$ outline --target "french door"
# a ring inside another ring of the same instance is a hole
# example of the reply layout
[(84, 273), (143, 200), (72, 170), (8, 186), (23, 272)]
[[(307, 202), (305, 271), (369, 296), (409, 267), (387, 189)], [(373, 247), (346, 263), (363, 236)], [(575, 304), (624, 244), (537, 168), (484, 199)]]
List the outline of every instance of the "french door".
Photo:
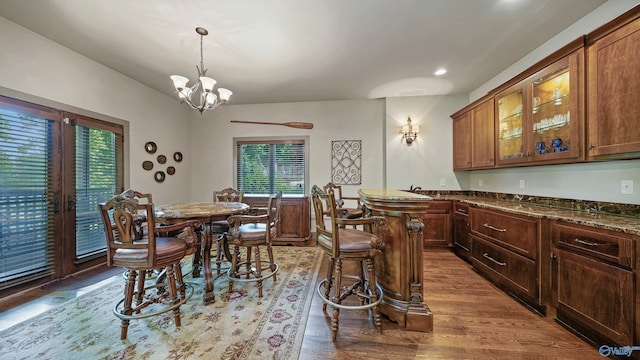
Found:
[(42, 282), (62, 277), (104, 261), (106, 243), (97, 204), (109, 198), (117, 189), (121, 189), (123, 176), (122, 126), (0, 96), (0, 291), (31, 282)]

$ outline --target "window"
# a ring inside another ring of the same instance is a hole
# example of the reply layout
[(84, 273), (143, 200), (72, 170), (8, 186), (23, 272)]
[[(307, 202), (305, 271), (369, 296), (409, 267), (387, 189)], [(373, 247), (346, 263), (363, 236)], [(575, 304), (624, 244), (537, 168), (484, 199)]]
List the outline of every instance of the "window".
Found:
[(236, 187), (248, 195), (270, 195), (281, 189), (284, 195), (292, 195), (305, 194), (307, 181), (307, 148), (308, 138), (280, 138), (258, 139), (235, 139), (236, 175)]

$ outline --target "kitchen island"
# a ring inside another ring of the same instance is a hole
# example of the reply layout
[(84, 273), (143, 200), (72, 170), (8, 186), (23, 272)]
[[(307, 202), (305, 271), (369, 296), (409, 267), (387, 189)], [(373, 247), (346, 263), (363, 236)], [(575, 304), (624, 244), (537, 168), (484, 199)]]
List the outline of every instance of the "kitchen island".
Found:
[(423, 218), (432, 198), (428, 196), (409, 192), (389, 189), (360, 189), (358, 193), (362, 203), (374, 216), (384, 216), (387, 220), (387, 227), (383, 236), (385, 244), (385, 248), (375, 266), (377, 280), (383, 290), (383, 300), (380, 306), (380, 312), (406, 330), (429, 332), (433, 330), (433, 315), (423, 299), (423, 245), (422, 240), (423, 226)]

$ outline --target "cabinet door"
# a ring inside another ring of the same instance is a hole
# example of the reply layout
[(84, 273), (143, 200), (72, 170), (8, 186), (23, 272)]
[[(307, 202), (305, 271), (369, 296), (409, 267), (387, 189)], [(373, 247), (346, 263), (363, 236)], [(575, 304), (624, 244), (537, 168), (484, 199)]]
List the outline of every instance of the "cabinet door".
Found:
[(482, 168), (493, 167), (495, 164), (495, 146), (494, 123), (494, 111), (493, 98), (491, 98), (471, 110), (472, 138), (472, 148), (471, 152), (473, 168)]
[(556, 288), (558, 309), (557, 314), (559, 319), (571, 325), (577, 322), (588, 329), (594, 330), (599, 334), (621, 345), (633, 343), (634, 304), (634, 290), (633, 273), (605, 263), (564, 250), (556, 250), (557, 254), (553, 283)]
[(453, 220), (453, 231), (454, 251), (461, 257), (468, 260), (471, 247), (471, 243), (469, 237), (469, 227), (468, 216), (464, 216), (454, 213)]
[(640, 51), (640, 18), (610, 34), (599, 39), (588, 47), (588, 124), (589, 128), (588, 137), (588, 155), (593, 158), (604, 157), (640, 157), (640, 128), (637, 121), (640, 116)]
[(471, 116), (470, 112), (466, 112), (454, 118), (453, 119), (453, 153), (454, 161), (453, 166), (454, 170), (467, 170), (471, 168)]
[(423, 218), (424, 225), (423, 232), (423, 248), (430, 247), (448, 247), (452, 246), (451, 235), (451, 201), (432, 201), (426, 213)]
[(274, 244), (292, 244), (294, 245), (307, 242), (310, 238), (310, 211), (309, 198), (305, 196), (301, 198), (283, 198), (281, 208), (281, 234), (274, 242)]
[(507, 90), (496, 97), (496, 103), (497, 119), (496, 123), (497, 141), (496, 149), (497, 153), (498, 164), (506, 164), (516, 162), (530, 161), (528, 152), (528, 143), (525, 143), (526, 136), (525, 115), (526, 111), (524, 101), (525, 97), (523, 85), (519, 85), (514, 88)]

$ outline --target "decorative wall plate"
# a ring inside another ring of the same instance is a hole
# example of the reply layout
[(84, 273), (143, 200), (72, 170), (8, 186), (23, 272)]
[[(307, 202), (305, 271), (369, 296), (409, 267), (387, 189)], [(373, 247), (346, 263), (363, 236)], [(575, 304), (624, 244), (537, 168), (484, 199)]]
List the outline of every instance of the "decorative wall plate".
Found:
[(155, 181), (160, 183), (164, 181), (165, 179), (165, 173), (162, 171), (157, 171), (154, 175), (154, 177)]
[(143, 169), (148, 171), (153, 169), (153, 165), (154, 166), (152, 161), (144, 161), (142, 164)]
[(183, 158), (183, 156), (181, 152), (175, 152), (173, 155), (174, 160), (177, 162), (181, 162)]
[(166, 156), (164, 155), (158, 155), (157, 160), (159, 164), (165, 164), (166, 162)]
[(175, 173), (175, 167), (171, 166), (169, 166), (166, 170), (167, 174), (170, 175), (174, 175)]
[(151, 141), (146, 143), (145, 144), (145, 151), (150, 154), (154, 154), (157, 150), (157, 145), (155, 144), (156, 143)]

